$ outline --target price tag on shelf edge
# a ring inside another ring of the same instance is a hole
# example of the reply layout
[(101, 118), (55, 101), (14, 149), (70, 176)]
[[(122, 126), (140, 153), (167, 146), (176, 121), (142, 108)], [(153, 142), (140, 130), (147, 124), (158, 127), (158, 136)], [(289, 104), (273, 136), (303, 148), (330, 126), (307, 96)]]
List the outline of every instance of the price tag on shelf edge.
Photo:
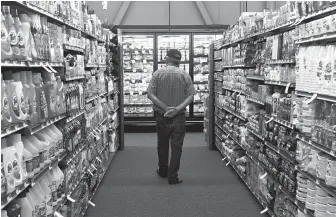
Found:
[(48, 62), (47, 65), (50, 69), (52, 72), (57, 74), (58, 73)]
[(310, 98), (312, 99), (307, 100), (306, 103), (309, 104), (314, 101), (317, 97), (317, 94), (312, 94), (314, 95)]
[(288, 94), (289, 86), (290, 88), (291, 83), (288, 83), (285, 90), (285, 93)]
[(94, 207), (96, 206), (92, 201), (88, 201), (89, 204)]
[(47, 72), (52, 73), (52, 71), (46, 66), (42, 64), (42, 66)]

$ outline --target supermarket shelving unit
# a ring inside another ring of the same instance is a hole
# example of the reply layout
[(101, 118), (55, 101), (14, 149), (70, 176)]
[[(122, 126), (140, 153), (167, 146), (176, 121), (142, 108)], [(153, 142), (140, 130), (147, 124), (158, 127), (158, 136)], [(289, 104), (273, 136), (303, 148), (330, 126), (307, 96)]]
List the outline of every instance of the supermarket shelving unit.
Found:
[[(187, 41), (187, 54), (183, 53), (187, 58), (187, 60), (182, 59), (181, 63), (182, 67), (184, 65), (189, 66), (185, 69), (190, 75), (195, 85), (204, 85), (208, 87), (208, 78), (201, 81), (194, 81), (194, 66), (196, 65), (194, 62), (194, 58), (201, 58), (207, 57), (211, 54), (208, 50), (208, 55), (194, 55), (194, 37), (211, 37), (215, 40), (215, 37), (221, 37), (221, 35), (217, 33), (202, 32), (198, 33), (168, 32), (137, 33), (124, 33), (124, 42), (126, 42), (125, 37), (135, 36), (133, 38), (147, 36), (153, 37), (153, 72), (159, 68), (160, 64), (164, 65), (165, 64), (164, 60), (165, 52), (162, 53), (163, 57), (159, 59), (160, 52), (161, 41), (163, 37), (170, 38), (168, 37), (185, 36)], [(155, 113), (147, 113), (145, 114), (133, 114), (126, 116), (125, 114), (125, 124), (128, 125), (155, 123)], [(196, 100), (195, 98), (194, 102), (189, 105), (189, 112), (187, 112), (187, 124), (202, 124), (204, 116), (202, 111), (202, 113), (195, 112), (195, 106), (202, 104), (204, 100)], [(129, 107), (142, 106), (147, 107), (151, 106), (146, 103), (144, 105), (136, 104), (130, 105), (124, 104), (125, 107)], [(196, 91), (199, 94), (207, 94), (207, 88), (205, 91), (201, 90)], [(124, 78), (126, 73), (133, 71), (134, 70), (124, 70)], [(140, 81), (133, 80), (131, 82), (135, 83)], [(136, 90), (132, 94), (139, 94)], [(146, 95), (146, 92), (142, 91), (141, 94)], [(211, 41), (209, 41), (210, 46)], [(203, 64), (206, 65), (206, 63)]]
[[(23, 184), (19, 186), (11, 194), (1, 195), (1, 209), (3, 209), (21, 193), (28, 188), (33, 186), (48, 172), (57, 165), (66, 165), (71, 164), (76, 157), (84, 150), (88, 148), (89, 144), (85, 142), (87, 138), (82, 138), (81, 142), (77, 145), (76, 149), (71, 152), (63, 150), (52, 162), (48, 164), (37, 174), (31, 178), (27, 178)], [(39, 72), (43, 69), (54, 73), (62, 78), (63, 82), (81, 81), (85, 80), (85, 76), (81, 77), (65, 78), (65, 62), (35, 61), (1, 61), (1, 69), (16, 71), (28, 70), (33, 72), (37, 71)], [(62, 126), (75, 120), (84, 120), (83, 115), (87, 112), (84, 110), (68, 113), (49, 119), (35, 126), (30, 126), (27, 121), (9, 126), (1, 129), (1, 139), (13, 133), (19, 132), (25, 135), (31, 135), (53, 124)], [(48, 21), (81, 32), (81, 36), (97, 42), (102, 45), (105, 44), (107, 50), (109, 47), (109, 38), (100, 38), (84, 31), (65, 20), (50, 13), (28, 2), (16, 1), (12, 1), (1, 4), (12, 6), (26, 12), (35, 13), (47, 17)], [(118, 139), (117, 150), (123, 150), (124, 145), (123, 124), (122, 97), (123, 89), (117, 91), (109, 90), (106, 84), (106, 91), (95, 98), (105, 97), (107, 100), (111, 100), (111, 95), (117, 95), (119, 99), (119, 103), (110, 113), (111, 117), (114, 113), (118, 113), (119, 119), (117, 123), (113, 123), (108, 116), (100, 122), (102, 124), (109, 120), (113, 131), (117, 132)], [(78, 176), (78, 182), (70, 192), (65, 185), (64, 193), (54, 209), (54, 215), (57, 216), (64, 205), (72, 203), (71, 196), (77, 189), (79, 184), (88, 180), (88, 174), (96, 173), (97, 169), (95, 171), (89, 168), (82, 170), (84, 174), (80, 179)], [(93, 193), (89, 194), (89, 201), (92, 199), (108, 168), (116, 153), (117, 152), (109, 152), (108, 162), (101, 176), (97, 176), (97, 184)], [(64, 45), (64, 53), (83, 53), (85, 49)], [(102, 65), (98, 64), (87, 64), (84, 68), (106, 68), (108, 63)], [(110, 141), (108, 141), (100, 151), (96, 157), (100, 156), (108, 149)], [(122, 87), (122, 72), (119, 78), (113, 78), (119, 88)], [(84, 216), (89, 204), (80, 211), (79, 216)], [(96, 159), (88, 159), (90, 168), (94, 164)], [(86, 103), (91, 103), (93, 99), (89, 99)], [(90, 136), (87, 131), (87, 136)]]
[[(314, 211), (308, 209), (304, 203), (296, 198), (296, 194), (290, 193), (286, 188), (272, 173), (260, 159), (251, 152), (250, 148), (235, 138), (235, 136), (218, 124), (218, 120), (225, 120), (223, 113), (229, 114), (241, 119), (241, 116), (234, 111), (226, 109), (215, 103), (219, 95), (223, 95), (223, 90), (231, 90), (223, 85), (221, 90), (216, 89), (223, 80), (215, 76), (216, 72), (221, 72), (229, 68), (245, 68), (245, 66), (223, 66), (221, 69), (215, 68), (215, 63), (223, 60), (223, 56), (219, 57), (214, 54), (220, 52), (224, 48), (233, 47), (248, 42), (253, 42), (266, 37), (286, 32), (295, 29), (298, 24), (305, 23), (336, 13), (336, 8), (332, 7), (306, 16), (271, 29), (267, 29), (233, 41), (224, 44), (222, 40), (215, 41), (211, 46), (210, 57), (209, 98), (209, 102), (207, 106), (209, 110), (209, 124), (206, 141), (210, 141), (208, 145), (210, 150), (218, 150), (223, 156), (222, 161), (226, 162), (226, 166), (230, 165), (243, 181), (260, 203), (265, 209), (262, 213), (268, 213), (271, 217), (276, 217), (272, 204), (268, 204), (260, 200), (260, 195), (255, 193), (247, 181), (245, 176), (237, 167), (236, 162), (231, 162), (230, 157), (222, 144), (224, 144), (228, 138), (241, 148), (239, 150), (244, 152), (249, 162), (257, 167), (266, 173), (258, 179), (266, 179), (273, 183), (277, 194), (280, 192), (285, 195), (295, 206), (297, 210), (299, 210), (307, 216), (314, 217), (315, 215)], [(326, 192), (332, 197), (336, 198), (336, 190), (332, 187), (326, 185), (325, 181), (299, 168), (298, 161), (287, 153), (289, 152), (271, 144), (259, 133), (249, 127), (248, 120), (245, 121), (247, 129), (263, 146), (268, 148), (279, 155), (282, 160), (292, 164), (297, 173), (314, 183)], [(295, 130), (297, 139), (303, 142), (308, 146), (312, 148), (328, 155), (332, 158), (336, 159), (336, 154), (334, 149), (325, 146), (303, 135), (296, 128), (295, 124), (289, 122), (278, 118), (265, 115), (266, 120), (274, 122), (288, 129)], [(328, 96), (318, 93), (311, 93), (301, 90), (294, 91), (295, 83), (290, 84), (281, 82), (265, 81), (264, 76), (254, 75), (247, 75), (246, 78), (252, 81), (270, 85), (287, 87), (294, 95), (331, 102), (336, 102), (336, 96)], [(298, 40), (296, 44), (300, 45), (306, 43), (323, 43), (336, 41), (334, 33), (330, 35)], [(261, 101), (243, 93), (240, 93), (246, 95), (248, 103), (255, 103), (262, 107), (265, 107), (265, 102)], [(267, 64), (295, 64), (294, 61), (283, 60), (279, 61), (271, 61), (265, 63)], [(236, 92), (234, 89), (230, 91)]]

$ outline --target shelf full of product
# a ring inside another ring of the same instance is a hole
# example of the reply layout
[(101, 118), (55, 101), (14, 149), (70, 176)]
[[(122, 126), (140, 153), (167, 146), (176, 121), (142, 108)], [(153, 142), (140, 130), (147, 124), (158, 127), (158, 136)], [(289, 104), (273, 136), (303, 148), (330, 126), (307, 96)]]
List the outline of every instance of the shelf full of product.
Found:
[(334, 2), (288, 2), (276, 11), (265, 11), (257, 13), (242, 13), (237, 24), (232, 26), (224, 32), (224, 38), (213, 43), (211, 51), (210, 95), (213, 105), (214, 116), (210, 111), (210, 123), (214, 125), (207, 128), (208, 140), (213, 142), (213, 147), (221, 152), (227, 165), (231, 165), (265, 209), (262, 213), (267, 212), (272, 216), (296, 216), (301, 217), (312, 216), (336, 216), (336, 175), (334, 166), (336, 161), (336, 54), (335, 38), (336, 26), (334, 21), (336, 17), (336, 6)]
[(91, 10), (88, 14), (88, 7), (85, 2), (62, 1), (57, 3), (44, 1), (34, 2), (30, 1), (22, 2), (3, 2), (1, 17), (1, 30), (3, 36), (1, 62), (1, 108), (2, 112), (1, 135), (1, 210), (1, 216), (30, 216), (42, 212), (47, 216), (68, 215), (83, 216), (96, 190), (122, 141), (120, 124), (122, 119), (120, 111), (120, 88), (119, 70), (112, 60), (112, 53), (119, 56), (118, 33), (117, 28), (110, 26), (102, 26), (101, 22)]
[(169, 34), (165, 35), (157, 34), (125, 34), (123, 37), (123, 70), (124, 78), (123, 82), (124, 86), (124, 106), (125, 118), (129, 117), (129, 120), (134, 120), (135, 117), (153, 118), (154, 114), (153, 107), (148, 105), (153, 103), (147, 97), (146, 91), (152, 75), (155, 70), (165, 66), (165, 57), (168, 50), (174, 48), (179, 49), (182, 55), (180, 68), (189, 73), (193, 81), (196, 92), (193, 103), (187, 107), (186, 115), (188, 120), (201, 120), (204, 115), (204, 101), (208, 94), (209, 58), (209, 46), (211, 42), (221, 36), (214, 34), (191, 34), (173, 35)]

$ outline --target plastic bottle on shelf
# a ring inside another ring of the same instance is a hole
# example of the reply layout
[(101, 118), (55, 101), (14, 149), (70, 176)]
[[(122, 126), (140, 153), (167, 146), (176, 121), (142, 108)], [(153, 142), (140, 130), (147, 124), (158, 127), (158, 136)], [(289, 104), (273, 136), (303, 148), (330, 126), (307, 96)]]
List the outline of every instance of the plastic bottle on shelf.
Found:
[(46, 95), (48, 111), (49, 118), (51, 118), (57, 116), (56, 109), (56, 90), (57, 86), (56, 79), (53, 73), (50, 73), (46, 72), (44, 73), (43, 74), (44, 84), (46, 91)]
[(41, 73), (34, 73), (33, 76), (33, 81), (35, 86), (36, 94), (37, 109), (38, 119), (40, 123), (45, 121), (48, 117), (48, 112), (46, 96), (44, 84), (43, 86), (42, 82)]
[(59, 147), (59, 141), (60, 139), (58, 135), (53, 132), (50, 128), (51, 127), (49, 127), (45, 129), (44, 132), (51, 140), (52, 141), (53, 141), (55, 153), (55, 156), (58, 156), (59, 155), (61, 150), (59, 149), (60, 145)]
[(14, 77), (17, 76), (17, 79), (20, 79), (23, 89), (24, 103), (24, 108), (26, 116), (26, 119), (29, 120), (31, 119), (32, 112), (30, 108), (31, 102), (32, 101), (31, 99), (32, 97), (30, 91), (30, 87), (27, 83), (27, 72), (25, 71), (21, 71), (14, 73)]
[(15, 60), (20, 60), (20, 52), (18, 44), (18, 40), (16, 28), (15, 27), (13, 18), (10, 13), (10, 6), (3, 6), (3, 11), (5, 20), (5, 24), (8, 31), (9, 40), (10, 42), (11, 48), (13, 52), (12, 59)]
[(54, 169), (53, 173), (55, 174), (53, 175), (58, 177), (57, 181), (58, 179), (57, 186), (57, 194), (59, 199), (65, 192), (64, 193), (65, 181), (65, 176), (63, 172), (59, 166), (56, 166)]
[(20, 212), (21, 217), (34, 217), (34, 208), (29, 200), (27, 196), (27, 192), (22, 192), (18, 197), (16, 201), (17, 201), (17, 203), (21, 208), (21, 214)]
[(31, 211), (35, 217), (39, 216), (39, 206), (40, 204), (38, 200), (32, 191), (32, 189), (29, 189), (29, 190), (26, 195), (29, 201), (32, 206), (32, 210)]
[(49, 143), (47, 143), (38, 139), (35, 135), (31, 135), (33, 136), (28, 136), (27, 138), (31, 144), (35, 146), (39, 151), (40, 161), (40, 167), (42, 168), (46, 166), (44, 165), (51, 163), (51, 161), (49, 151)]
[(58, 97), (58, 112), (60, 115), (65, 113), (66, 112), (65, 99), (66, 88), (64, 88), (63, 83), (61, 80), (60, 76), (57, 76), (56, 78), (57, 84), (57, 88), (56, 97)]
[(5, 210), (1, 210), (1, 216), (4, 217), (8, 217), (7, 211)]
[(1, 195), (6, 195), (7, 193), (7, 182), (4, 170), (3, 159), (3, 154), (1, 154)]
[(46, 179), (47, 183), (48, 183), (48, 187), (50, 191), (51, 201), (49, 202), (53, 205), (51, 206), (56, 206), (57, 204), (57, 183), (56, 178), (55, 180), (52, 174), (51, 170), (45, 175)]
[[(17, 157), (17, 161), (16, 174), (14, 174), (15, 181), (17, 186), (21, 185), (27, 178), (27, 172), (25, 162), (24, 160), (26, 156), (24, 154), (24, 148), (23, 144), (21, 140), (21, 134), (15, 133), (7, 137), (7, 145), (14, 145), (12, 146), (16, 149)], [(14, 163), (13, 161), (13, 165), (14, 167)]]
[(3, 128), (12, 124), (12, 118), (10, 114), (11, 107), (11, 103), (9, 103), (9, 101), (7, 91), (6, 84), (3, 79), (1, 73), (1, 127)]
[(32, 154), (34, 153), (29, 152), (29, 150), (25, 148), (24, 149), (24, 162), (27, 175), (27, 178), (32, 178), (34, 175), (34, 159), (35, 161), (34, 157), (36, 157)]
[(18, 100), (18, 98), (16, 90), (16, 86), (13, 79), (13, 75), (12, 71), (7, 71), (3, 73), (3, 77), (7, 90), (8, 103), (10, 104), (9, 109), (10, 107), (10, 114), (12, 118), (12, 122), (13, 124), (21, 122), (20, 110)]
[(63, 152), (64, 151), (63, 144), (63, 135), (61, 131), (54, 125), (51, 125), (50, 128), (50, 130), (58, 136), (58, 147), (59, 151)]
[(39, 182), (40, 185), (45, 195), (46, 207), (46, 216), (53, 216), (53, 207), (52, 196), (52, 192), (50, 184), (47, 178), (47, 174), (45, 174), (41, 179)]
[(33, 186), (32, 191), (34, 194), (35, 198), (36, 198), (39, 205), (38, 217), (39, 216), (46, 216), (46, 197), (45, 193), (42, 188), (40, 182), (38, 182)]
[(20, 14), (19, 16), (21, 23), (22, 30), (25, 42), (26, 49), (27, 55), (27, 60), (29, 61), (36, 60), (36, 58), (37, 54), (34, 40), (31, 32), (31, 28), (30, 19), (27, 15), (28, 14), (22, 13), (24, 14)]
[[(32, 161), (32, 172), (33, 174), (37, 174), (40, 170), (40, 152), (38, 148), (31, 144), (27, 137), (23, 136), (22, 138), (22, 142), (24, 146), (25, 149), (31, 153)], [(28, 176), (30, 176), (30, 172), (28, 166), (26, 166), (27, 170)], [(41, 154), (42, 156), (43, 152), (41, 149)]]
[(45, 130), (40, 130), (39, 132), (35, 133), (37, 139), (44, 143), (48, 148), (49, 153), (48, 157), (52, 162), (55, 158), (55, 143), (52, 138), (49, 137), (44, 131)]
[(4, 139), (1, 139), (1, 152), (3, 156), (4, 170), (5, 177), (7, 181), (7, 192), (8, 194), (12, 193), (15, 189), (16, 185), (14, 176), (16, 176), (17, 172), (15, 169), (16, 169), (16, 166), (13, 166), (14, 161), (17, 166), (17, 156), (16, 149), (12, 146), (8, 146), (7, 143), (6, 139), (2, 138)]
[(52, 180), (54, 180), (56, 185), (54, 186), (56, 186), (56, 190), (55, 194), (56, 199), (61, 198), (61, 197), (64, 192), (62, 192), (63, 188), (61, 187), (63, 186), (62, 184), (64, 180), (64, 175), (61, 170), (60, 170), (58, 166), (57, 166), (51, 170), (51, 176)]
[(83, 84), (78, 84), (79, 94), (79, 103), (81, 111), (83, 109), (84, 109), (85, 102), (83, 101), (85, 100), (84, 97), (84, 91), (82, 85)]
[(10, 44), (10, 40), (7, 27), (5, 23), (5, 19), (1, 11), (1, 60), (8, 60), (12, 59), (12, 55), (13, 55), (12, 49)]
[(20, 109), (20, 119), (22, 120), (26, 120), (27, 118), (27, 107), (25, 103), (25, 95), (23, 91), (23, 85), (21, 81), (21, 79), (20, 72), (14, 72), (13, 75), (14, 83), (16, 87), (16, 92), (19, 105)]
[[(29, 97), (28, 101), (30, 120), (30, 124), (34, 125), (38, 123), (37, 105), (36, 102), (36, 91), (35, 86), (33, 83), (33, 76), (31, 71), (27, 71), (25, 72), (26, 76), (26, 80), (24, 79), (23, 79), (24, 81), (22, 82), (26, 82), (29, 87)], [(24, 76), (23, 74), (22, 76)]]
[(18, 10), (16, 9), (11, 9), (11, 14), (13, 18), (14, 22), (14, 24), (17, 34), (18, 46), (20, 54), (20, 55), (19, 59), (23, 61), (27, 60), (27, 55), (25, 42), (23, 32), (22, 25), (18, 15)]

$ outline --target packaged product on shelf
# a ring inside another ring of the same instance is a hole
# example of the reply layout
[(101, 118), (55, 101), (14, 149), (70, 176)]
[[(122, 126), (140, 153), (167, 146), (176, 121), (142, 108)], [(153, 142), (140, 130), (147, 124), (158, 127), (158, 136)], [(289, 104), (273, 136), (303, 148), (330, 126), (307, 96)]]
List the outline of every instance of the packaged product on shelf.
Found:
[(42, 80), (41, 73), (34, 73), (33, 76), (33, 84), (35, 85), (36, 95), (37, 96), (36, 100), (37, 104), (36, 103), (38, 118), (38, 122), (43, 122), (49, 117), (48, 114), (48, 107), (47, 103), (45, 86), (43, 85)]
[(26, 60), (27, 58), (27, 54), (25, 42), (23, 34), (23, 30), (20, 19), (19, 20), (18, 10), (16, 9), (11, 9), (11, 14), (13, 18), (14, 22), (14, 24), (17, 34), (17, 41), (20, 53), (19, 61), (20, 60)]
[(3, 155), (4, 173), (7, 187), (6, 185), (7, 194), (12, 193), (15, 189), (17, 185), (15, 181), (15, 179), (19, 178), (20, 180), (21, 176), (21, 173), (20, 166), (18, 162), (18, 156), (17, 151), (13, 145), (14, 144), (8, 143), (7, 145), (7, 139), (1, 139), (1, 152)]
[(2, 6), (2, 10), (4, 14), (5, 24), (5, 25), (7, 28), (10, 44), (12, 51), (12, 59), (15, 60), (19, 60), (21, 59), (19, 45), (17, 28), (16, 30), (15, 26), (15, 22), (12, 16), (11, 11), (9, 6)]
[(12, 58), (13, 54), (12, 48), (11, 47), (10, 40), (9, 29), (7, 29), (5, 17), (3, 15), (1, 11), (1, 33), (2, 37), (1, 44), (1, 59), (4, 60), (9, 60)]
[(49, 42), (50, 57), (50, 61), (55, 62), (63, 62), (63, 56), (64, 56), (63, 52), (63, 47), (64, 41), (62, 37), (62, 27), (52, 23), (48, 23), (49, 35)]
[(10, 104), (9, 108), (11, 119), (12, 117), (12, 123), (18, 123), (24, 120), (25, 120), (25, 116), (23, 112), (22, 111), (21, 106), (24, 105), (20, 103), (23, 97), (22, 92), (22, 90), (20, 95), (20, 86), (18, 81), (14, 82), (13, 78), (13, 74), (11, 71), (7, 71), (3, 73), (3, 75), (4, 83), (7, 89), (8, 104)]

